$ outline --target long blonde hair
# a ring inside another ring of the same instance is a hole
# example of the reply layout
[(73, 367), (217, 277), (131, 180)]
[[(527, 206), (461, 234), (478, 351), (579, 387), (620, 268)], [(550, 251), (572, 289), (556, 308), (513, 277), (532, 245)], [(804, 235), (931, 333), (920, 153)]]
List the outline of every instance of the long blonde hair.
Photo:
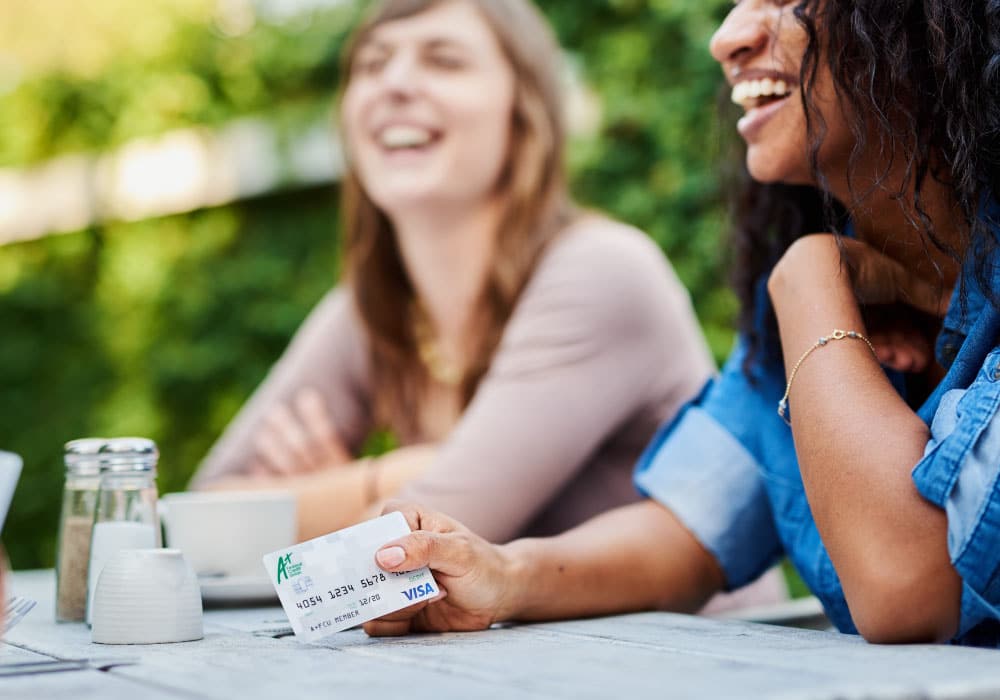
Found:
[[(415, 15), (446, 1), (471, 2), (495, 34), (516, 78), (509, 152), (498, 185), (498, 197), (503, 207), (494, 255), (474, 314), (474, 351), (460, 384), (463, 407), (467, 406), (488, 369), (510, 315), (546, 246), (576, 216), (566, 183), (563, 162), (565, 132), (559, 73), (560, 49), (546, 21), (530, 0), (385, 0), (377, 4), (351, 36), (343, 56), (344, 91), (357, 50), (375, 27), (390, 21)], [(420, 359), (414, 331), (415, 291), (407, 275), (390, 221), (366, 194), (356, 174), (349, 167), (342, 186), (342, 207), (345, 253), (345, 275), (370, 343), (375, 418), (382, 426), (391, 428), (405, 441), (419, 436), (419, 403), (430, 378)]]

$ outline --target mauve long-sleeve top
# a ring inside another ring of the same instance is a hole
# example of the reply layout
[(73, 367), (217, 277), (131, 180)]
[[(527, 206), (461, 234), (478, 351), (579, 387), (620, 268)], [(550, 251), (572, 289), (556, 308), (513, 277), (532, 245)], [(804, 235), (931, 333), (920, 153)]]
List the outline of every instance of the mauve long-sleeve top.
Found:
[[(505, 541), (520, 536), (558, 533), (601, 512), (639, 499), (632, 482), (633, 465), (656, 429), (702, 386), (714, 368), (685, 290), (657, 246), (643, 232), (602, 218), (590, 217), (573, 224), (556, 239), (543, 256), (507, 324), (490, 369), (428, 470), (399, 495), (451, 515), (491, 541)], [(331, 291), (312, 312), (276, 365), (206, 458), (195, 480), (196, 485), (246, 470), (254, 458), (254, 436), (275, 404), (289, 403), (300, 388), (313, 387), (323, 394), (336, 431), (346, 448), (356, 454), (373, 425), (366, 336), (346, 287)], [(405, 444), (426, 442), (429, 436), (410, 435)]]

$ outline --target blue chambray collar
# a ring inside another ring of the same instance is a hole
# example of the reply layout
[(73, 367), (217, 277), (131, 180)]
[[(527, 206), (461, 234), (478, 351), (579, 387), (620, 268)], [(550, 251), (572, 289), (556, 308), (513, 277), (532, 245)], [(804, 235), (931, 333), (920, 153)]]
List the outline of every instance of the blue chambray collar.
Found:
[[(936, 346), (937, 359), (948, 372), (918, 411), (920, 418), (930, 425), (944, 394), (953, 389), (963, 389), (969, 386), (982, 367), (984, 360), (991, 350), (997, 346), (1000, 339), (1000, 311), (991, 304), (974, 273), (975, 255), (967, 255), (960, 276), (959, 283), (953, 293)], [(984, 203), (980, 210), (980, 216), (991, 225), (994, 235), (1000, 236), (1000, 206), (994, 198), (984, 198)], [(994, 289), (1000, 289), (1000, 252), (994, 252), (992, 283)], [(966, 286), (966, 299), (962, 301), (960, 291), (963, 282)]]
[[(979, 283), (974, 268), (977, 262), (977, 254), (966, 255), (958, 282), (952, 294), (936, 345), (935, 352), (938, 362), (947, 369), (951, 367), (966, 338), (970, 337), (990, 304), (986, 292)], [(1000, 205), (995, 198), (984, 196), (979, 215), (980, 219), (989, 223), (995, 237), (1000, 237)], [(991, 281), (994, 289), (1000, 289), (1000, 252), (994, 251), (993, 273)], [(966, 292), (964, 301), (961, 294), (963, 287)]]

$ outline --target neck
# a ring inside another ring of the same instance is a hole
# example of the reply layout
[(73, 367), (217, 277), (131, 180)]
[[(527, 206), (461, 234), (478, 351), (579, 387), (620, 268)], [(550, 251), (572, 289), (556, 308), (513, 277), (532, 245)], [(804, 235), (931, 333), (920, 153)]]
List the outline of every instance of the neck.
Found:
[(461, 358), (469, 341), (468, 334), (469, 325), (488, 273), (501, 212), (497, 202), (490, 200), (477, 207), (436, 207), (390, 214), (405, 268), (414, 286), (417, 297), (428, 315), (441, 348), (453, 358)]
[[(867, 196), (850, 209), (858, 238), (877, 250), (898, 261), (920, 277), (934, 284), (942, 284), (946, 288), (954, 287), (959, 271), (959, 263), (924, 238), (921, 232), (923, 227), (915, 212), (912, 194), (902, 199), (894, 196), (891, 192), (898, 191), (897, 183), (903, 180), (901, 176), (890, 186), (873, 187)], [(921, 204), (937, 238), (960, 255), (964, 254), (962, 228), (964, 223), (949, 188), (928, 175), (922, 187)], [(841, 187), (834, 187), (834, 195), (840, 202), (849, 202), (853, 199), (848, 188), (844, 182)], [(862, 189), (856, 186), (855, 192)]]

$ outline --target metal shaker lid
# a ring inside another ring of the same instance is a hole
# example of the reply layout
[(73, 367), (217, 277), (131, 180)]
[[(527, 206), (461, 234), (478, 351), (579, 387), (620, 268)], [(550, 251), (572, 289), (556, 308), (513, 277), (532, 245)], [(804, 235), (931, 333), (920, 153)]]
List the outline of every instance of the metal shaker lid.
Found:
[(103, 438), (83, 438), (69, 441), (64, 445), (64, 461), (67, 471), (79, 475), (95, 475), (99, 473), (101, 460), (98, 454), (108, 441)]
[(145, 438), (127, 437), (108, 439), (99, 452), (99, 459), (104, 470), (116, 472), (133, 471), (155, 471), (159, 455), (158, 449), (154, 441)]

